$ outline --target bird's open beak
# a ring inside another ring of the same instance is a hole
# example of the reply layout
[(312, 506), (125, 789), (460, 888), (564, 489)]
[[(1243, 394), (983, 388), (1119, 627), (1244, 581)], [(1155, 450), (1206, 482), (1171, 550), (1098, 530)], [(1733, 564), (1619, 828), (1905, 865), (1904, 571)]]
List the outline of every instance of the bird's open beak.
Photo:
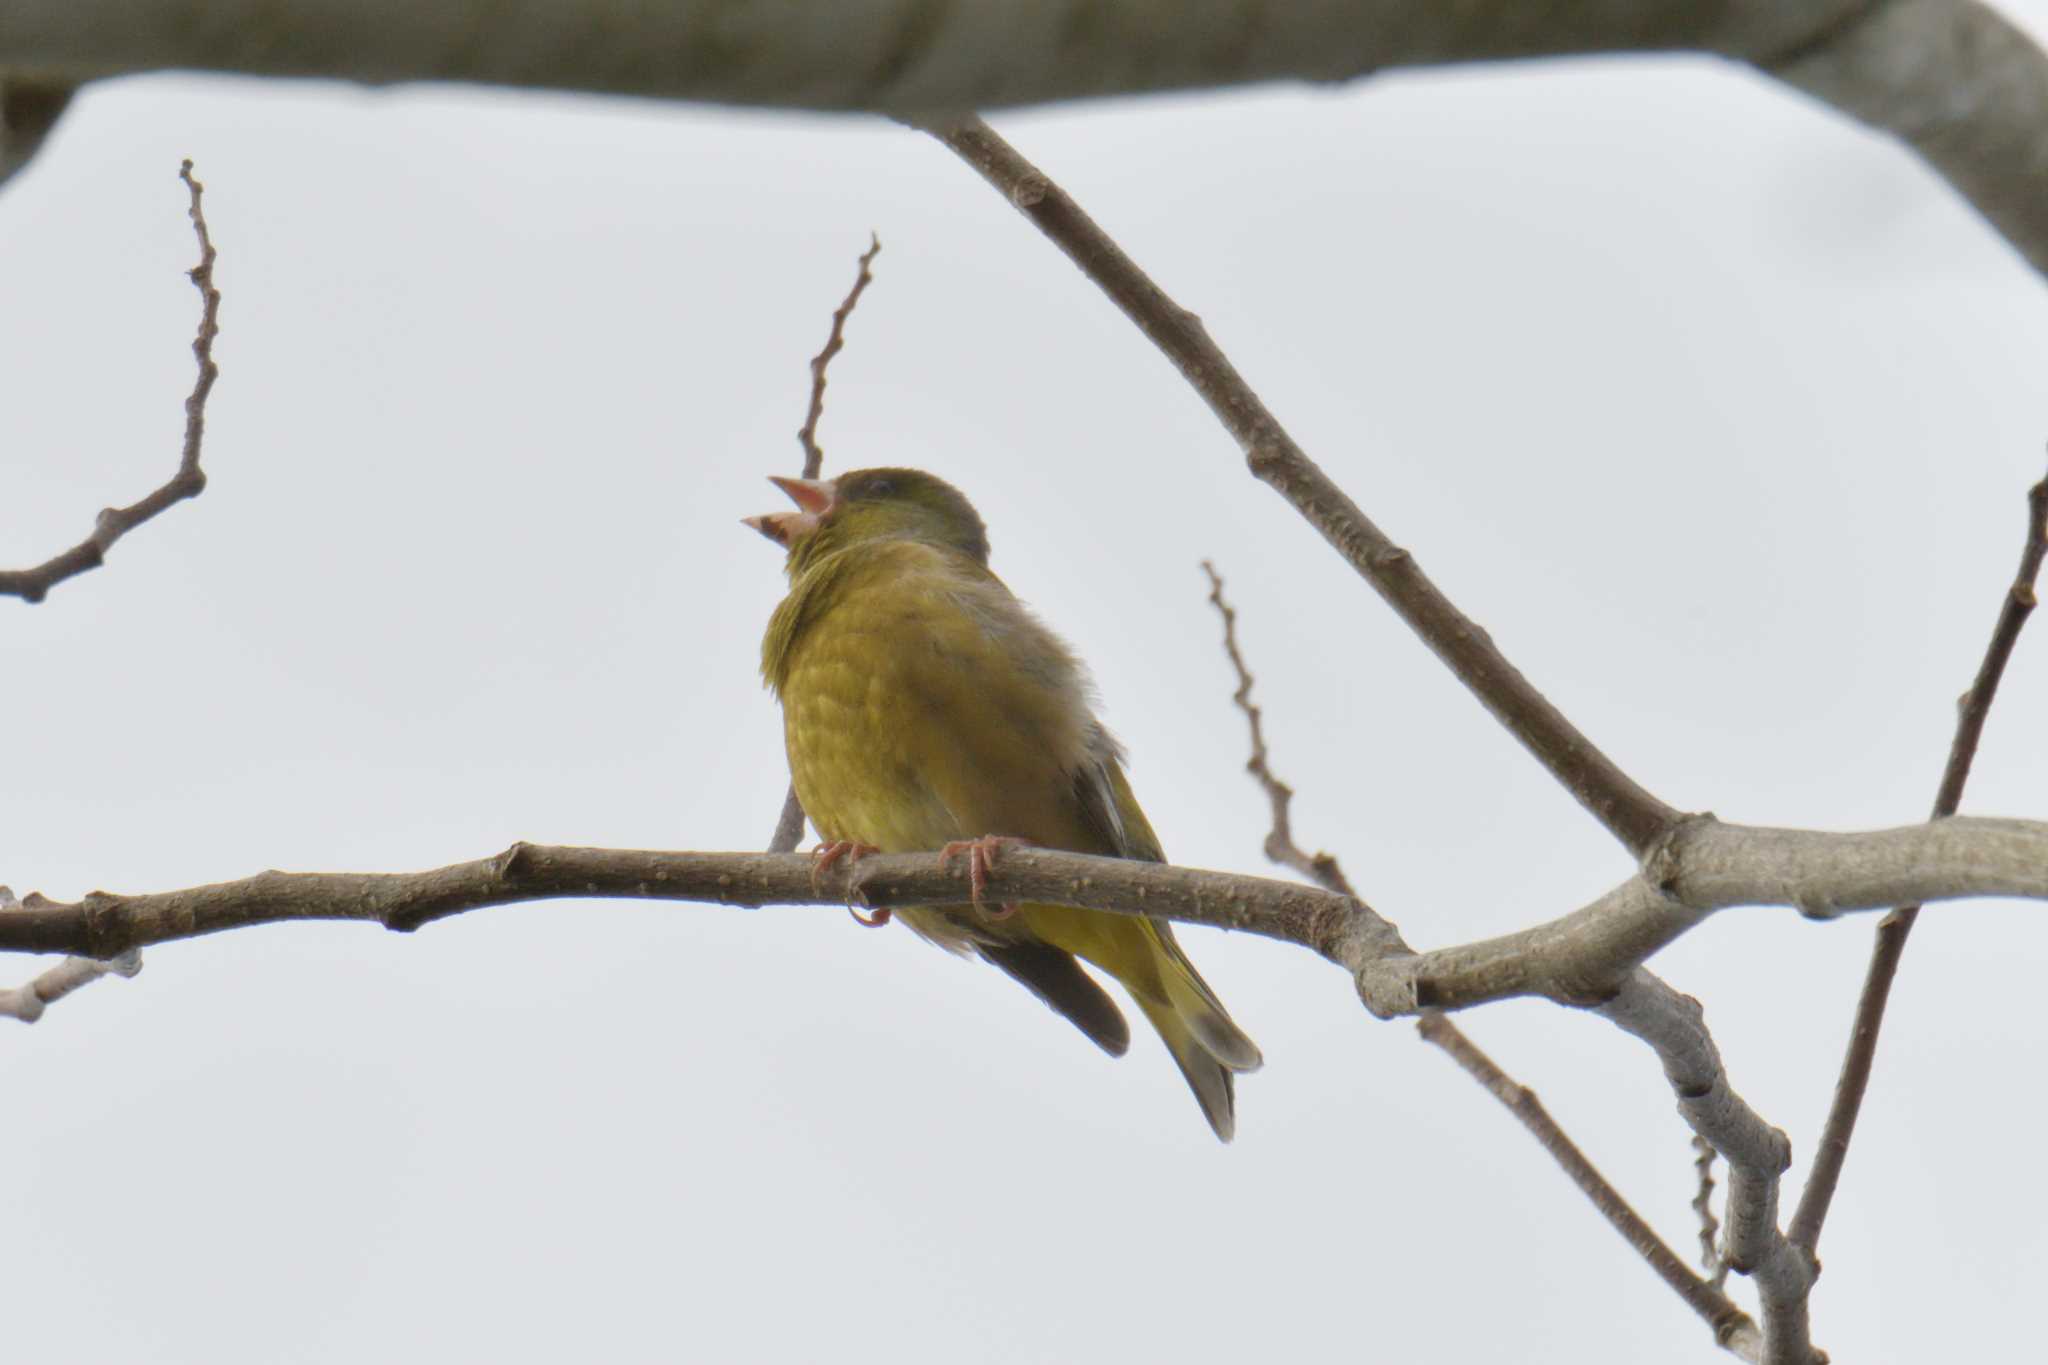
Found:
[(744, 518), (742, 522), (776, 543), (786, 547), (815, 528), (835, 504), (835, 490), (832, 481), (797, 479), (769, 475), (770, 480), (796, 503), (799, 510), (765, 514)]

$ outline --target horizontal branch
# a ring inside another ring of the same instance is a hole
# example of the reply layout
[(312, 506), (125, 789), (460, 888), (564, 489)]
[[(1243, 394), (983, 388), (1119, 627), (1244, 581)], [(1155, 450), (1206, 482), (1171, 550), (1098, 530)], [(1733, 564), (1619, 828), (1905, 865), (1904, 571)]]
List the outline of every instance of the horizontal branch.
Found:
[[(1959, 817), (1888, 831), (1846, 834), (1729, 825), (1701, 817), (1653, 852), (1644, 872), (1580, 911), (1519, 934), (1414, 955), (1393, 925), (1359, 899), (1290, 881), (1034, 848), (1007, 851), (986, 883), (988, 900), (1076, 906), (1250, 932), (1308, 947), (1357, 975), (1368, 1007), (1387, 1017), (1530, 993), (1584, 1006), (1608, 1000), (1642, 960), (1718, 909), (1749, 903), (1841, 912), (1990, 895), (2048, 899), (2048, 823)], [(966, 871), (926, 853), (875, 855), (813, 875), (814, 859), (805, 854), (677, 852), (518, 844), (493, 857), (412, 873), (263, 873), (238, 881), (139, 896), (94, 892), (72, 904), (33, 894), (0, 915), (0, 949), (107, 958), (132, 948), (259, 924), (306, 920), (363, 920), (401, 931), (491, 905), (566, 898), (674, 900), (745, 906), (860, 903), (879, 908), (962, 903)]]
[(1643, 961), (1718, 910), (1747, 905), (1792, 907), (1815, 919), (1897, 905), (1990, 896), (2048, 899), (2048, 822), (1956, 817), (1892, 830), (1849, 834), (1733, 825), (1700, 816), (1684, 824), (1646, 860), (1644, 870), (1575, 913), (1509, 935), (1370, 964), (1359, 973), (1360, 990), (1373, 1012), (1386, 1016), (1464, 1008), (1505, 997), (1532, 995), (1591, 1007), (1609, 999)]
[[(669, 852), (518, 844), (493, 857), (412, 873), (262, 873), (242, 880), (162, 893), (127, 895), (94, 892), (74, 904), (31, 895), (0, 917), (0, 950), (71, 953), (102, 959), (132, 948), (260, 924), (313, 920), (369, 921), (401, 932), (472, 909), (544, 899), (587, 898), (670, 900), (757, 907), (773, 904), (860, 904), (890, 908), (960, 903), (968, 899), (964, 861), (943, 867), (934, 854), (880, 854), (830, 867), (814, 879), (815, 860), (807, 854)], [(1005, 853), (986, 884), (992, 902), (1031, 902), (1135, 913), (1262, 934), (1300, 944), (1342, 963), (1368, 960), (1398, 941), (1390, 926), (1357, 900), (1293, 882), (1021, 847)]]
[(1026, 0), (790, 0), (774, 5), (736, 5), (710, 0), (527, 0), (515, 6), (488, 0), (171, 0), (15, 0), (0, 9), (0, 67), (95, 75), (175, 68), (372, 82), (449, 81), (791, 107), (926, 113), (1291, 79), (1333, 82), (1393, 66), (1598, 52), (1687, 49), (1763, 55), (1794, 47), (1856, 7), (1859, 0), (1765, 0), (1699, 6), (1690, 0), (1539, 7), (1512, 0), (1444, 5), (1438, 0), (1373, 0), (1348, 6), (1275, 0), (1095, 0), (1084, 8)]
[(803, 109), (862, 110), (929, 119), (977, 109), (1288, 80), (1329, 83), (1403, 67), (1623, 52), (1702, 52), (1744, 61), (1905, 142), (1962, 192), (2035, 266), (2048, 271), (2048, 197), (2028, 192), (2045, 155), (2048, 60), (2018, 29), (1975, 0), (1740, 0), (1531, 5), (1519, 0), (1366, 0), (1346, 5), (1287, 0), (1095, 0), (1084, 7), (1023, 0), (791, 0), (768, 6), (681, 0), (657, 6), (620, 0), (435, 0), (154, 0), (14, 0), (0, 8), (0, 72), (41, 89), (66, 90), (79, 80), (141, 71), (194, 70), (369, 82), (457, 82)]

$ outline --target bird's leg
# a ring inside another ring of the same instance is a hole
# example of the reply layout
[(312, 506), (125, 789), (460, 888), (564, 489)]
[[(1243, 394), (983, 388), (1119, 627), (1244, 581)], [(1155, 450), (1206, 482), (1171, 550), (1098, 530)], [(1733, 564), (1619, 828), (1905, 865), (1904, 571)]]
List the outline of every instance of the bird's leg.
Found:
[[(811, 879), (814, 891), (819, 890), (821, 876), (836, 862), (845, 859), (850, 869), (867, 855), (881, 851), (877, 847), (854, 840), (837, 840), (820, 844), (813, 850), (813, 865)], [(874, 909), (871, 914), (863, 914), (852, 902), (859, 893), (858, 881), (849, 880), (847, 909), (852, 917), (864, 927), (878, 928), (890, 923), (893, 913), (886, 907)]]
[(1016, 836), (986, 835), (977, 839), (948, 842), (940, 851), (940, 866), (947, 867), (954, 857), (964, 854), (968, 860), (971, 903), (991, 918), (1000, 919), (1014, 914), (1019, 907), (1014, 903), (1005, 903), (992, 910), (983, 905), (983, 894), (991, 871), (1002, 852), (1009, 847), (1032, 846), (1034, 841)]

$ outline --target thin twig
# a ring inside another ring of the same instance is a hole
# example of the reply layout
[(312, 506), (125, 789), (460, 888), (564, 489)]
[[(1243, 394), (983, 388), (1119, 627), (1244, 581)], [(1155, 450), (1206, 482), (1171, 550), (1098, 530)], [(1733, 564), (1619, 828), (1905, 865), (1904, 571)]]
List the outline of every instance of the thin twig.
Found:
[(767, 851), (771, 853), (786, 853), (794, 850), (802, 840), (807, 817), (801, 802), (792, 783), (788, 788), (780, 815)]
[[(816, 431), (823, 414), (828, 365), (844, 345), (844, 326), (872, 279), (871, 264), (882, 248), (877, 234), (871, 232), (871, 246), (859, 257), (856, 280), (838, 308), (833, 312), (826, 346), (810, 361), (811, 388), (806, 420), (796, 435), (804, 452), (802, 478), (817, 479), (822, 474), (823, 452), (816, 440)], [(787, 791), (767, 852), (784, 853), (795, 849), (803, 837), (806, 815), (792, 781)]]
[(206, 477), (200, 465), (205, 405), (218, 374), (212, 355), (221, 298), (212, 281), (216, 255), (202, 208), (203, 185), (191, 176), (192, 162), (183, 161), (179, 175), (189, 189), (189, 213), (201, 251), (199, 263), (187, 273), (202, 297), (202, 316), (192, 347), (198, 366), (198, 378), (185, 403), (186, 422), (181, 461), (171, 478), (138, 502), (122, 508), (106, 508), (97, 516), (93, 531), (84, 541), (30, 569), (0, 571), (0, 595), (14, 595), (30, 603), (40, 603), (54, 585), (101, 565), (107, 552), (123, 535), (181, 500), (196, 497), (206, 486)]
[(1223, 646), (1239, 682), (1231, 698), (1247, 718), (1252, 753), (1245, 767), (1269, 797), (1272, 824), (1262, 846), (1269, 860), (1290, 867), (1337, 894), (1356, 896), (1333, 855), (1321, 851), (1309, 856), (1293, 839), (1290, 814), (1293, 790), (1270, 771), (1260, 708), (1250, 700), (1253, 682), (1236, 637), (1236, 611), (1223, 596), (1223, 581), (1210, 560), (1200, 564), (1211, 585), (1209, 600), (1223, 620)]
[[(1712, 1328), (1717, 1343), (1750, 1360), (1759, 1342), (1756, 1325), (1749, 1315), (1723, 1293), (1718, 1282), (1701, 1278), (1663, 1241), (1560, 1128), (1533, 1091), (1511, 1079), (1444, 1016), (1431, 1013), (1417, 1022), (1420, 1035), (1446, 1052), (1521, 1122), (1596, 1208), (1665, 1283)], [(1695, 1142), (1714, 1150), (1696, 1137)]]
[(1698, 1219), (1702, 1266), (1713, 1274), (1710, 1283), (1717, 1289), (1723, 1287), (1729, 1267), (1719, 1248), (1718, 1240), (1720, 1225), (1713, 1208), (1713, 1196), (1715, 1188), (1714, 1171), (1717, 1153), (1713, 1145), (1695, 1133), (1690, 1140), (1695, 1153), (1696, 1193), (1690, 1205)]
[(963, 159), (1075, 262), (1172, 362), (1243, 449), (1253, 474), (1287, 499), (1431, 648), (1456, 676), (1595, 818), (1639, 858), (1679, 821), (1681, 815), (1642, 787), (1603, 753), (1502, 656), (1485, 631), (1458, 610), (1419, 569), (1409, 552), (1394, 544), (1298, 446), (1207, 334), (1198, 318), (1170, 299), (1066, 193), (977, 118), (924, 128)]
[(811, 391), (806, 420), (796, 435), (805, 454), (802, 477), (815, 480), (822, 474), (823, 453), (815, 438), (817, 426), (822, 416), (829, 363), (843, 347), (843, 331), (847, 321), (872, 278), (870, 266), (881, 248), (878, 235), (871, 232), (871, 245), (858, 259), (857, 277), (848, 294), (832, 315), (830, 330), (825, 347), (810, 361)]
[[(1810, 1253), (1817, 1252), (1818, 1241), (1845, 1164), (1848, 1149), (1870, 1079), (1884, 1014), (1905, 946), (1920, 912), (1917, 904), (1898, 909), (1880, 923), (1855, 1013), (1852, 1031), (1810, 1172), (1790, 1226), (1791, 1239)], [(2017, 639), (2037, 601), (2035, 585), (2048, 551), (2048, 479), (2029, 488), (2027, 527), (2019, 566), (2003, 600), (1992, 635), (1972, 685), (1959, 701), (1956, 729), (1932, 811), (1936, 819), (1955, 814), (1990, 710)]]
[[(1693, 1273), (1561, 1129), (1532, 1090), (1514, 1081), (1444, 1014), (1430, 1010), (1418, 1022), (1419, 1035), (1442, 1050), (1509, 1109), (1608, 1221), (1674, 1291), (1706, 1321), (1719, 1343), (1741, 1354), (1740, 1342), (1757, 1342), (1755, 1323), (1715, 1285)], [(1223, 620), (1223, 646), (1238, 683), (1231, 698), (1248, 722), (1251, 752), (1246, 768), (1269, 798), (1272, 824), (1263, 844), (1268, 859), (1293, 869), (1338, 894), (1356, 897), (1335, 856), (1323, 851), (1310, 856), (1295, 842), (1291, 827), (1292, 788), (1271, 771), (1261, 709), (1252, 699), (1254, 682), (1237, 637), (1237, 612), (1224, 595), (1224, 582), (1211, 561), (1200, 564), (1211, 586), (1208, 599)]]

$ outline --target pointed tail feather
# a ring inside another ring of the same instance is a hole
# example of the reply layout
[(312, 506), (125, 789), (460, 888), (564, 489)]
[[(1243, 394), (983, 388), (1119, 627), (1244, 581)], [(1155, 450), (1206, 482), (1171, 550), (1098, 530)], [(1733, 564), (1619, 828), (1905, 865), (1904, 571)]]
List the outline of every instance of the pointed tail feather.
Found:
[(1180, 949), (1168, 923), (1154, 920), (1160, 948), (1159, 976), (1169, 1001), (1196, 1041), (1217, 1062), (1232, 1072), (1255, 1072), (1264, 1062), (1258, 1047), (1229, 1016), (1228, 1012)]
[(1218, 1139), (1226, 1143), (1232, 1140), (1235, 1128), (1234, 1073), (1215, 1058), (1191, 1030), (1186, 1020), (1171, 1003), (1140, 998), (1138, 1003), (1162, 1038), (1202, 1109), (1204, 1115)]

